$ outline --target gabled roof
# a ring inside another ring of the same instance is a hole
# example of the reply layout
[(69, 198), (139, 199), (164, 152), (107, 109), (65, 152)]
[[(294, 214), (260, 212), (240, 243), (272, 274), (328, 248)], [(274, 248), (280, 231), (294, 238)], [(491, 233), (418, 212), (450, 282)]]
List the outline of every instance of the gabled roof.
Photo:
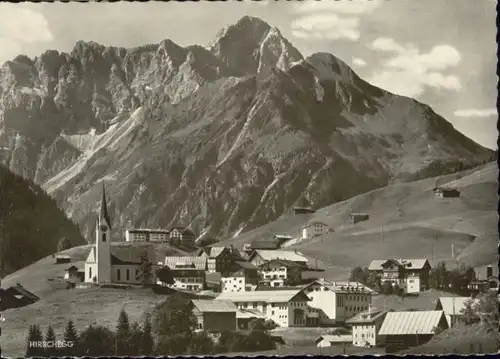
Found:
[(206, 273), (205, 277), (205, 281), (208, 282), (220, 283), (221, 281), (221, 273), (217, 272), (212, 272), (210, 273)]
[(276, 249), (280, 247), (279, 240), (274, 238), (270, 239), (264, 240), (258, 240), (254, 241), (250, 244), (250, 248), (260, 250), (272, 250)]
[(444, 317), (445, 323), (446, 321), (443, 311), (406, 311), (402, 312), (388, 312), (378, 334), (380, 335), (418, 335), (434, 334), (434, 328), (437, 328), (440, 322)]
[(234, 303), (228, 300), (211, 300), (192, 300), (193, 305), (201, 312), (232, 312), (236, 313), (238, 309), (237, 308)]
[(332, 343), (336, 343), (351, 342), (352, 340), (352, 334), (339, 334), (335, 335), (323, 335), (319, 337), (315, 340), (316, 345), (317, 344), (323, 340)]
[(249, 262), (243, 261), (237, 261), (233, 263), (240, 268), (246, 269), (249, 270), (258, 270), (258, 268), (256, 266)]
[(372, 308), (371, 311), (366, 311), (359, 313), (353, 317), (346, 321), (346, 324), (364, 324), (373, 323), (382, 317), (387, 313), (390, 311), (380, 309)]
[(304, 264), (288, 260), (282, 259), (273, 259), (269, 261), (260, 265), (259, 267), (261, 268), (264, 266), (274, 263), (281, 265), (288, 268), (296, 268), (307, 269), (307, 266)]
[(110, 246), (111, 262), (112, 266), (113, 265), (140, 264), (143, 256), (145, 255), (149, 262), (156, 263), (155, 249), (153, 244), (149, 243), (141, 243), (139, 242), (132, 245), (127, 245), (113, 244)]
[(303, 290), (311, 286), (311, 285), (318, 284), (334, 292), (339, 293), (373, 293), (374, 291), (368, 287), (358, 282), (332, 282), (321, 279), (318, 279), (308, 284), (303, 286)]
[(216, 299), (219, 300), (230, 300), (234, 302), (255, 302), (280, 303), (288, 302), (295, 298), (299, 299), (306, 301), (310, 300), (304, 295), (300, 289), (295, 290), (269, 291), (256, 291), (234, 292), (225, 292), (220, 294)]
[[(471, 297), (440, 297), (436, 306), (436, 310), (443, 310), (446, 315), (461, 315), (463, 310), (465, 309), (465, 305), (467, 301), (471, 300)], [(473, 305), (479, 302), (479, 299), (473, 299)]]
[[(191, 269), (201, 270), (205, 270), (207, 265), (207, 261), (205, 257), (187, 256), (167, 256), (165, 258), (164, 265), (169, 267), (171, 269), (176, 269), (177, 264), (186, 265), (191, 265), (194, 267)], [(190, 269), (188, 268), (181, 268), (184, 269)]]
[(298, 252), (282, 250), (256, 250), (251, 257), (252, 259), (255, 255), (259, 255), (264, 261), (270, 261), (274, 259), (283, 259), (291, 261), (300, 262), (307, 262), (308, 260), (307, 258)]
[(31, 292), (26, 289), (21, 285), (18, 282), (18, 284), (7, 289), (6, 292), (8, 294), (13, 295), (20, 299), (20, 297), (19, 296), (28, 298), (30, 300), (34, 302), (39, 300), (40, 298)]
[(389, 261), (392, 261), (400, 265), (404, 265), (406, 269), (417, 269), (415, 270), (423, 269), (426, 264), (429, 264), (428, 260), (424, 258), (419, 259), (393, 259), (377, 260), (373, 260), (369, 265), (368, 269), (372, 271), (384, 269), (382, 265)]
[(95, 263), (96, 261), (96, 248), (97, 247), (93, 246), (90, 251), (87, 257), (86, 262), (87, 263)]
[(209, 249), (208, 253), (211, 259), (212, 258), (216, 258), (223, 253), (226, 249), (226, 247), (220, 246), (215, 246), (213, 247), (209, 247)]
[(237, 313), (236, 315), (237, 319), (253, 319), (251, 318), (265, 319), (266, 317), (263, 313), (256, 309), (238, 309)]

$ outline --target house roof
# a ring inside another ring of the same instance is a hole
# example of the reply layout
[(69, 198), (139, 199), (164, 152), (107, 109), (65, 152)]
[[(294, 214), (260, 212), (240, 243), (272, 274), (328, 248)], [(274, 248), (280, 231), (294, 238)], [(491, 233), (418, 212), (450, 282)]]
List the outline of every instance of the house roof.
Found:
[(368, 287), (358, 282), (330, 282), (323, 279), (319, 279), (303, 286), (303, 290), (310, 286), (314, 284), (319, 284), (332, 291), (338, 293), (373, 293), (374, 291)]
[[(202, 270), (206, 269), (207, 260), (203, 257), (189, 256), (167, 256), (165, 258), (164, 265), (169, 267), (171, 269), (176, 269), (177, 265), (181, 264), (182, 265), (192, 265), (193, 267), (192, 269)], [(188, 268), (182, 268), (185, 269), (190, 269)]]
[(359, 313), (345, 322), (348, 324), (356, 324), (369, 323), (373, 323), (378, 319), (379, 319), (389, 312), (390, 311), (374, 308), (373, 307), (370, 311), (366, 311)]
[(282, 250), (256, 250), (252, 256), (258, 255), (265, 261), (270, 261), (274, 259), (281, 259), (298, 262), (307, 262), (308, 260), (307, 258), (298, 252)]
[(370, 270), (381, 270), (383, 269), (382, 265), (386, 263), (387, 261), (392, 260), (399, 264), (399, 265), (403, 265), (404, 264), (407, 269), (423, 269), (426, 263), (428, 263), (428, 260), (424, 258), (420, 258), (422, 259), (394, 259), (376, 260), (372, 260), (368, 268)]
[(323, 335), (317, 338), (315, 341), (316, 344), (324, 340), (325, 341), (332, 343), (336, 343), (351, 342), (352, 340), (352, 334), (340, 334), (336, 335)]
[(399, 335), (434, 334), (434, 328), (438, 327), (439, 324), (444, 315), (444, 311), (405, 311), (401, 312), (388, 312), (379, 332), (380, 335)]
[(127, 229), (126, 232), (133, 233), (141, 233), (160, 234), (169, 234), (170, 232), (169, 230), (161, 229), (156, 229), (138, 228), (135, 228), (131, 229)]
[(58, 259), (70, 259), (72, 258), (68, 255), (56, 255), (55, 258)]
[(237, 313), (236, 315), (237, 319), (247, 319), (258, 318), (265, 319), (266, 317), (263, 313), (256, 309), (238, 309)]
[(209, 299), (203, 300), (199, 299), (197, 300), (192, 300), (193, 305), (201, 312), (237, 312), (237, 308), (233, 302), (229, 300), (213, 300)]
[(276, 263), (280, 265), (284, 266), (288, 268), (298, 268), (307, 269), (307, 266), (301, 263), (296, 262), (288, 260), (282, 259), (273, 259), (259, 266), (261, 268), (272, 263)]
[(217, 272), (209, 272), (211, 273), (206, 273), (205, 277), (205, 281), (208, 282), (213, 282), (220, 283), (222, 278), (221, 273)]
[(349, 214), (351, 215), (349, 216), (369, 216), (369, 214), (368, 213), (360, 212), (353, 212)]
[(208, 249), (208, 253), (211, 258), (216, 258), (223, 253), (226, 248), (226, 247), (219, 246), (215, 246), (213, 247), (209, 247)]
[(128, 244), (127, 245), (113, 244), (110, 246), (111, 262), (112, 265), (135, 264), (141, 263), (142, 256), (146, 256), (149, 262), (156, 263), (155, 249), (153, 244), (149, 243), (145, 243), (137, 242), (132, 245)]
[(310, 227), (314, 225), (320, 224), (321, 225), (328, 227), (328, 225), (323, 222), (319, 221), (313, 221), (309, 222), (301, 228), (304, 229)]
[(29, 299), (33, 301), (33, 302), (39, 300), (40, 298), (31, 292), (26, 289), (25, 289), (22, 285), (18, 284), (14, 286), (12, 286), (6, 290), (6, 293), (14, 296), (19, 299), (21, 298), (19, 296), (28, 298)]
[(170, 229), (170, 232), (174, 230), (176, 230), (180, 232), (185, 235), (193, 235), (194, 237), (194, 233), (188, 228), (180, 226), (175, 226)]
[(258, 268), (256, 266), (249, 262), (243, 261), (237, 261), (233, 263), (241, 268), (249, 270), (258, 270)]
[(295, 290), (269, 291), (256, 291), (234, 292), (225, 292), (220, 294), (216, 299), (219, 300), (230, 300), (234, 302), (264, 302), (273, 303), (282, 302), (280, 303), (289, 302), (297, 296), (302, 297), (305, 301), (310, 300), (301, 292), (300, 288)]
[(432, 189), (434, 190), (432, 191), (446, 191), (461, 192), (458, 189), (446, 187), (436, 187)]
[(264, 240), (259, 240), (253, 241), (250, 245), (251, 248), (256, 249), (271, 250), (276, 249), (280, 247), (279, 240), (275, 238)]
[[(465, 309), (465, 305), (467, 301), (471, 300), (471, 297), (440, 297), (437, 304), (436, 309), (439, 308), (438, 310), (443, 310), (446, 315), (460, 315), (462, 310)], [(472, 299), (473, 303), (477, 303), (480, 301), (477, 299)]]

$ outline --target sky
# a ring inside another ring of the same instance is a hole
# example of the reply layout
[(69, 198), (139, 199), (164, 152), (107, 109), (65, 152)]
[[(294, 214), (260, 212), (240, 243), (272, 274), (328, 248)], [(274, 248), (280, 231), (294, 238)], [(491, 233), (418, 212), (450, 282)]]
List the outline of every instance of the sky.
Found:
[(94, 41), (104, 45), (130, 47), (159, 42), (167, 37), (181, 46), (210, 43), (220, 29), (246, 15), (258, 17), (279, 29), (286, 38), (305, 56), (318, 52), (332, 53), (352, 67), (359, 76), (371, 83), (394, 93), (411, 97), (428, 104), (463, 133), (482, 145), (493, 149), (497, 149), (496, 68), (496, 0), (368, 0), (240, 1), (214, 2), (204, 1), (195, 3), (161, 2), (131, 3), (0, 3), (0, 64), (22, 53), (34, 58), (49, 48), (69, 52), (78, 40)]

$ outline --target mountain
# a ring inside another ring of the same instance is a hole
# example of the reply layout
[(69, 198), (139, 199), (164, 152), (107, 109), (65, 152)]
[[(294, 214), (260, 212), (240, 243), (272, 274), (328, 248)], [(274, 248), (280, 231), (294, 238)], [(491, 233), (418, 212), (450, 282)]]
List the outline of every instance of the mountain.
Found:
[(12, 173), (4, 167), (0, 165), (0, 278), (28, 265), (45, 256), (57, 252), (57, 244), (61, 238), (67, 237), (73, 245), (80, 245), (85, 242), (79, 231), (78, 226), (69, 220), (51, 197), (44, 192), (41, 188), (30, 181)]
[[(316, 262), (318, 266), (326, 269), (325, 278), (344, 280), (348, 277), (350, 270), (356, 266), (367, 266), (372, 259), (397, 258), (428, 258), (433, 265), (439, 261), (445, 261), (450, 268), (456, 265), (455, 259), (473, 266), (479, 266), (498, 263), (498, 195), (498, 166), (495, 161), (474, 169), (408, 183), (399, 183), (365, 193), (320, 209), (316, 213), (309, 215), (289, 215), (242, 234), (236, 238), (224, 240), (222, 244), (233, 244), (236, 248), (263, 238), (271, 238), (275, 234), (289, 234), (296, 237), (300, 237), (302, 227), (310, 221), (322, 221), (335, 231), (320, 237), (292, 242), (286, 249), (299, 251)], [(434, 198), (433, 189), (436, 185), (458, 189), (461, 193), (459, 198)], [(370, 214), (369, 220), (352, 225), (349, 220), (349, 215), (352, 211)], [(455, 258), (452, 258), (452, 245)]]
[(20, 56), (4, 64), (0, 71), (0, 145), (4, 147), (3, 163), (14, 172), (39, 184), (62, 205), (70, 218), (79, 224), (87, 238), (92, 239), (93, 217), (98, 205), (100, 182), (105, 181), (109, 193), (111, 217), (119, 237), (126, 226), (166, 227), (173, 225), (187, 225), (202, 236), (230, 236), (275, 220), (288, 211), (302, 197), (318, 208), (396, 182), (415, 180), (472, 167), (490, 160), (493, 153), (463, 135), (428, 106), (412, 99), (395, 95), (371, 85), (357, 76), (345, 63), (331, 54), (317, 53), (305, 58), (278, 30), (257, 18), (243, 17), (240, 21), (222, 30), (210, 45), (181, 47), (169, 40), (132, 49), (102, 46), (93, 42), (78, 42), (70, 53), (47, 51), (35, 59)]

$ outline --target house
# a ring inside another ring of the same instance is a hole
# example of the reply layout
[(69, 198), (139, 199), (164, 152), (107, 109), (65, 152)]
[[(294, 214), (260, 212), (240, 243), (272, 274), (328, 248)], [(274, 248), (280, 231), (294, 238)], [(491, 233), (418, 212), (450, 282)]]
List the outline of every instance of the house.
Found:
[(74, 283), (79, 283), (84, 281), (85, 272), (84, 268), (78, 268), (77, 266), (73, 265), (72, 266), (66, 269), (65, 271), (64, 278), (67, 282)]
[(228, 300), (199, 299), (201, 300), (192, 300), (193, 307), (192, 311), (196, 319), (197, 324), (196, 327), (199, 330), (203, 330), (207, 332), (237, 331), (237, 325), (236, 314), (238, 310), (234, 303)]
[(222, 278), (221, 273), (217, 272), (206, 272), (205, 275), (205, 285), (206, 289), (212, 291), (216, 293), (220, 293), (222, 290)]
[(266, 320), (266, 316), (258, 310), (256, 309), (238, 309), (238, 311), (236, 314), (237, 322), (237, 326), (238, 330), (245, 331), (250, 329), (249, 326), (250, 322), (253, 320), (259, 319)]
[(460, 197), (460, 191), (456, 189), (441, 187), (437, 187), (433, 188), (434, 197), (437, 198), (445, 198), (456, 197)]
[(40, 298), (36, 295), (26, 289), (19, 283), (6, 289), (0, 289), (0, 310), (2, 310), (21, 307), (32, 304), (38, 301)]
[(272, 250), (279, 249), (280, 247), (280, 242), (278, 239), (274, 238), (273, 238), (268, 239), (256, 240), (250, 244), (247, 248), (251, 249), (252, 250)]
[(195, 235), (190, 229), (183, 227), (178, 226), (170, 229), (169, 233), (170, 237), (170, 242), (174, 244), (177, 244), (190, 247), (194, 246), (195, 239)]
[(198, 256), (207, 258), (207, 271), (210, 273), (217, 272), (226, 274), (228, 270), (230, 270), (232, 266), (235, 261), (241, 261), (242, 259), (239, 252), (232, 246), (215, 246), (211, 247), (203, 247), (198, 250), (197, 253)]
[(397, 285), (408, 293), (415, 293), (420, 292), (429, 288), (429, 275), (431, 267), (429, 261), (425, 259), (397, 259), (373, 260), (368, 267), (369, 271), (375, 272), (379, 277), (382, 284), (389, 282), (395, 285)]
[(293, 236), (285, 234), (276, 234), (272, 237), (278, 241), (279, 246), (283, 245), (284, 243), (289, 241), (293, 239)]
[(56, 262), (56, 264), (70, 263), (71, 261), (71, 257), (68, 255), (57, 255), (55, 256)]
[(372, 346), (379, 346), (384, 343), (384, 338), (378, 334), (388, 311), (380, 309), (372, 308), (370, 304), (368, 311), (363, 311), (345, 322), (352, 327), (352, 342), (354, 346), (359, 346), (363, 347)]
[(206, 258), (202, 257), (190, 257), (186, 256), (184, 257), (166, 256), (163, 265), (168, 267), (172, 272), (174, 279), (174, 284), (168, 286), (179, 289), (184, 289), (190, 291), (200, 291), (204, 289), (206, 276), (207, 264)]
[(143, 242), (151, 242), (164, 243), (169, 242), (170, 238), (170, 231), (166, 230), (156, 229), (158, 230), (150, 229), (127, 229), (125, 235), (127, 242), (132, 242), (136, 241)]
[(352, 340), (352, 335), (350, 334), (334, 334), (332, 335), (323, 335), (319, 337), (315, 340), (315, 344), (319, 347), (328, 347), (338, 345), (346, 345), (351, 344)]
[(442, 310), (444, 313), (449, 327), (455, 326), (458, 322), (459, 318), (463, 316), (463, 312), (466, 307), (466, 303), (472, 299), (472, 306), (476, 305), (480, 300), (468, 297), (440, 297), (437, 302), (435, 310)]
[(371, 292), (362, 287), (358, 287), (354, 285), (346, 286), (338, 286), (332, 282), (319, 279), (303, 287), (302, 291), (309, 299), (308, 306), (312, 309), (314, 308), (319, 316), (311, 315), (310, 325), (326, 325), (344, 323), (357, 314), (367, 310), (371, 304), (372, 297)]
[(312, 214), (316, 212), (316, 210), (311, 207), (307, 206), (294, 206), (293, 209), (295, 215), (308, 214)]
[(253, 264), (258, 267), (266, 262), (276, 259), (281, 259), (295, 262), (300, 263), (306, 265), (308, 261), (308, 259), (300, 253), (296, 251), (276, 250), (254, 250), (248, 260)]
[(248, 262), (242, 261), (237, 261), (239, 262), (234, 262), (231, 269), (227, 271), (227, 274), (223, 274), (221, 279), (222, 283), (222, 292), (238, 292), (249, 291), (254, 290), (258, 283), (260, 278), (259, 275), (258, 268), (252, 264)]
[(379, 332), (379, 336), (385, 336), (386, 352), (391, 353), (406, 349), (410, 347), (422, 345), (428, 342), (435, 335), (437, 331), (448, 329), (448, 324), (443, 311), (401, 311), (399, 312), (388, 312), (383, 322)]
[(273, 259), (260, 265), (259, 268), (262, 278), (263, 279), (267, 279), (272, 282), (270, 286), (276, 287), (285, 285), (285, 283), (291, 285), (300, 284), (302, 277), (302, 272), (308, 270), (307, 266), (301, 263), (283, 259)]
[(476, 278), (477, 279), (468, 284), (468, 289), (476, 293), (489, 291), (489, 290), (498, 292), (500, 283), (498, 273), (498, 266), (487, 265), (474, 268)]
[(351, 224), (355, 224), (360, 222), (369, 220), (370, 216), (369, 214), (365, 213), (359, 213), (353, 212), (352, 214), (351, 212), (349, 216)]
[(103, 184), (100, 211), (96, 218), (95, 229), (96, 237), (95, 244), (92, 248), (85, 262), (85, 282), (90, 283), (95, 283), (100, 285), (114, 283), (139, 284), (142, 282), (141, 275), (141, 264), (144, 260), (150, 263), (152, 267), (150, 277), (146, 280), (151, 283), (155, 283), (156, 269), (155, 265), (156, 261), (155, 251), (153, 245), (149, 243), (141, 243), (124, 245), (124, 243), (112, 243), (112, 228), (108, 210), (104, 185)]
[(215, 300), (230, 300), (240, 309), (254, 309), (259, 311), (265, 317), (273, 321), (278, 325), (282, 327), (301, 327), (306, 326), (307, 303), (309, 300), (299, 288), (295, 290), (265, 291), (235, 292), (223, 292)]
[(317, 221), (313, 221), (302, 227), (302, 238), (305, 239), (309, 239), (320, 236), (324, 235), (333, 231), (329, 226), (322, 222)]

